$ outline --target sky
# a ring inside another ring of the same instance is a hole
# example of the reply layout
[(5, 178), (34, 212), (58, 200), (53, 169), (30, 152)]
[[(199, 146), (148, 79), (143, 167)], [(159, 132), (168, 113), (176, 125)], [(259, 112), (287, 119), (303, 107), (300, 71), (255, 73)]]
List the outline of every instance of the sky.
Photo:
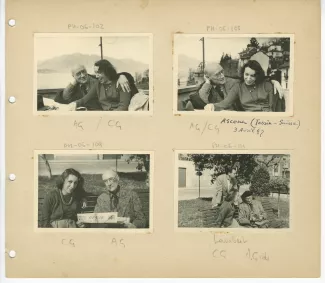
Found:
[[(100, 40), (99, 36), (93, 37), (77, 36), (59, 36), (55, 37), (51, 36), (52, 37), (35, 37), (35, 55), (38, 61), (41, 61), (53, 58), (58, 56), (76, 53), (80, 53), (90, 55), (92, 54), (100, 56)], [(112, 57), (118, 59), (124, 59), (128, 58), (147, 64), (150, 62), (149, 44), (149, 37), (143, 36), (105, 36), (103, 39), (103, 52), (104, 56)]]
[[(245, 49), (250, 40), (251, 37), (225, 38), (218, 38), (207, 35), (203, 38), (205, 38), (205, 58), (206, 62), (219, 62), (223, 52), (225, 53), (231, 54), (232, 58), (239, 58), (238, 53)], [(203, 35), (197, 36), (182, 36), (184, 35), (178, 37), (175, 41), (175, 48), (177, 53), (191, 57), (202, 61), (203, 56), (202, 53), (202, 41), (199, 40)], [(257, 41), (261, 44), (270, 40), (270, 38), (257, 38)]]

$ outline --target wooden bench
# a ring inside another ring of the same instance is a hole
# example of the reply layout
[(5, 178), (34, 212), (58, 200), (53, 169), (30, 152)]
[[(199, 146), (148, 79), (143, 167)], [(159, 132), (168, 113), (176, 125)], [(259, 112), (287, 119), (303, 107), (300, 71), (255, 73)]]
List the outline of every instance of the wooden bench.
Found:
[[(150, 209), (149, 190), (145, 189), (136, 189), (138, 190), (134, 190), (138, 195), (142, 205), (143, 212), (146, 218), (146, 223), (145, 228), (149, 228), (150, 218)], [(98, 195), (89, 194), (88, 196), (87, 194), (87, 207), (80, 212), (82, 213), (93, 213), (95, 206), (97, 202)], [(41, 227), (42, 211), (42, 207), (44, 200), (44, 196), (42, 196), (38, 198), (38, 227)]]
[[(262, 197), (260, 200), (265, 211), (267, 215), (267, 218), (269, 222), (269, 228), (282, 228), (284, 224), (281, 220), (277, 219), (277, 215), (275, 214), (275, 210), (272, 206), (267, 197)], [(212, 208), (210, 209), (200, 210), (202, 214), (203, 223), (203, 227), (208, 228), (216, 227), (216, 222), (219, 211), (219, 208)], [(239, 210), (237, 206), (234, 215), (234, 219), (238, 219)]]

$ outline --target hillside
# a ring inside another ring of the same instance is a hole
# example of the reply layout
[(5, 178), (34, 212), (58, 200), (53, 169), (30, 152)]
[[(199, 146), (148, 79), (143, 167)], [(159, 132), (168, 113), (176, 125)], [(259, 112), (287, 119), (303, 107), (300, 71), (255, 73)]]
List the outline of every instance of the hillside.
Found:
[(184, 55), (183, 56), (182, 54), (178, 56), (178, 70), (179, 74), (186, 75), (186, 76), (188, 75), (188, 71), (191, 67), (191, 69), (196, 69), (200, 63), (201, 61), (191, 57)]
[[(93, 73), (93, 66), (96, 61), (100, 60), (100, 56), (96, 55), (90, 55), (78, 53), (63, 55), (46, 60), (38, 63), (37, 68), (39, 73), (47, 73), (52, 72), (65, 73), (70, 72), (72, 67), (78, 64), (84, 65), (89, 73)], [(136, 72), (142, 72), (149, 68), (149, 65), (127, 58), (121, 60), (103, 56), (104, 58), (111, 62), (119, 72), (125, 71), (133, 74)]]

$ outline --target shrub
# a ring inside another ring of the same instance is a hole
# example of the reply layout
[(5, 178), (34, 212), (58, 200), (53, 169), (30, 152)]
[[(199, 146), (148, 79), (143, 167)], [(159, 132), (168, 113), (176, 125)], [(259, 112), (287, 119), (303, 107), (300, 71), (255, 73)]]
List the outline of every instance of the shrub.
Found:
[(277, 178), (273, 178), (269, 181), (268, 188), (269, 186), (269, 191), (273, 193), (288, 193), (289, 191), (289, 180), (285, 178), (281, 177), (275, 177)]

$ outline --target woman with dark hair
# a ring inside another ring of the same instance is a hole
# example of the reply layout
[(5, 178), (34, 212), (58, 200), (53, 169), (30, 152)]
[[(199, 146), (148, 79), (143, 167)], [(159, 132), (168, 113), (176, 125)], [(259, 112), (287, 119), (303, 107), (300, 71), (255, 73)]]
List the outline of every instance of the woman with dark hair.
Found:
[(92, 99), (97, 98), (102, 109), (106, 111), (127, 111), (131, 100), (131, 94), (134, 94), (138, 92), (135, 86), (133, 77), (130, 74), (127, 78), (130, 84), (130, 91), (124, 91), (118, 83), (117, 85), (118, 75), (115, 68), (109, 61), (103, 59), (98, 61), (94, 65), (94, 71), (98, 80), (84, 97), (74, 102), (70, 103), (70, 109), (74, 110), (79, 107), (84, 107), (88, 101)]
[[(266, 78), (264, 71), (261, 66), (256, 60), (251, 60), (246, 63), (242, 69), (241, 76), (241, 82), (233, 86), (228, 95), (224, 100), (218, 103), (213, 103), (214, 111), (218, 111), (230, 109), (235, 102), (239, 102), (242, 107), (244, 111), (255, 112), (271, 112), (273, 104), (273, 86), (271, 82)], [(210, 104), (205, 107), (211, 107)]]
[(81, 211), (83, 198), (85, 194), (84, 187), (83, 189), (84, 182), (83, 178), (79, 172), (71, 168), (64, 171), (58, 178), (56, 182), (56, 188), (48, 193), (45, 197), (44, 202), (42, 209), (42, 227), (63, 228), (70, 228), (85, 227), (82, 223), (77, 223), (77, 213)]

